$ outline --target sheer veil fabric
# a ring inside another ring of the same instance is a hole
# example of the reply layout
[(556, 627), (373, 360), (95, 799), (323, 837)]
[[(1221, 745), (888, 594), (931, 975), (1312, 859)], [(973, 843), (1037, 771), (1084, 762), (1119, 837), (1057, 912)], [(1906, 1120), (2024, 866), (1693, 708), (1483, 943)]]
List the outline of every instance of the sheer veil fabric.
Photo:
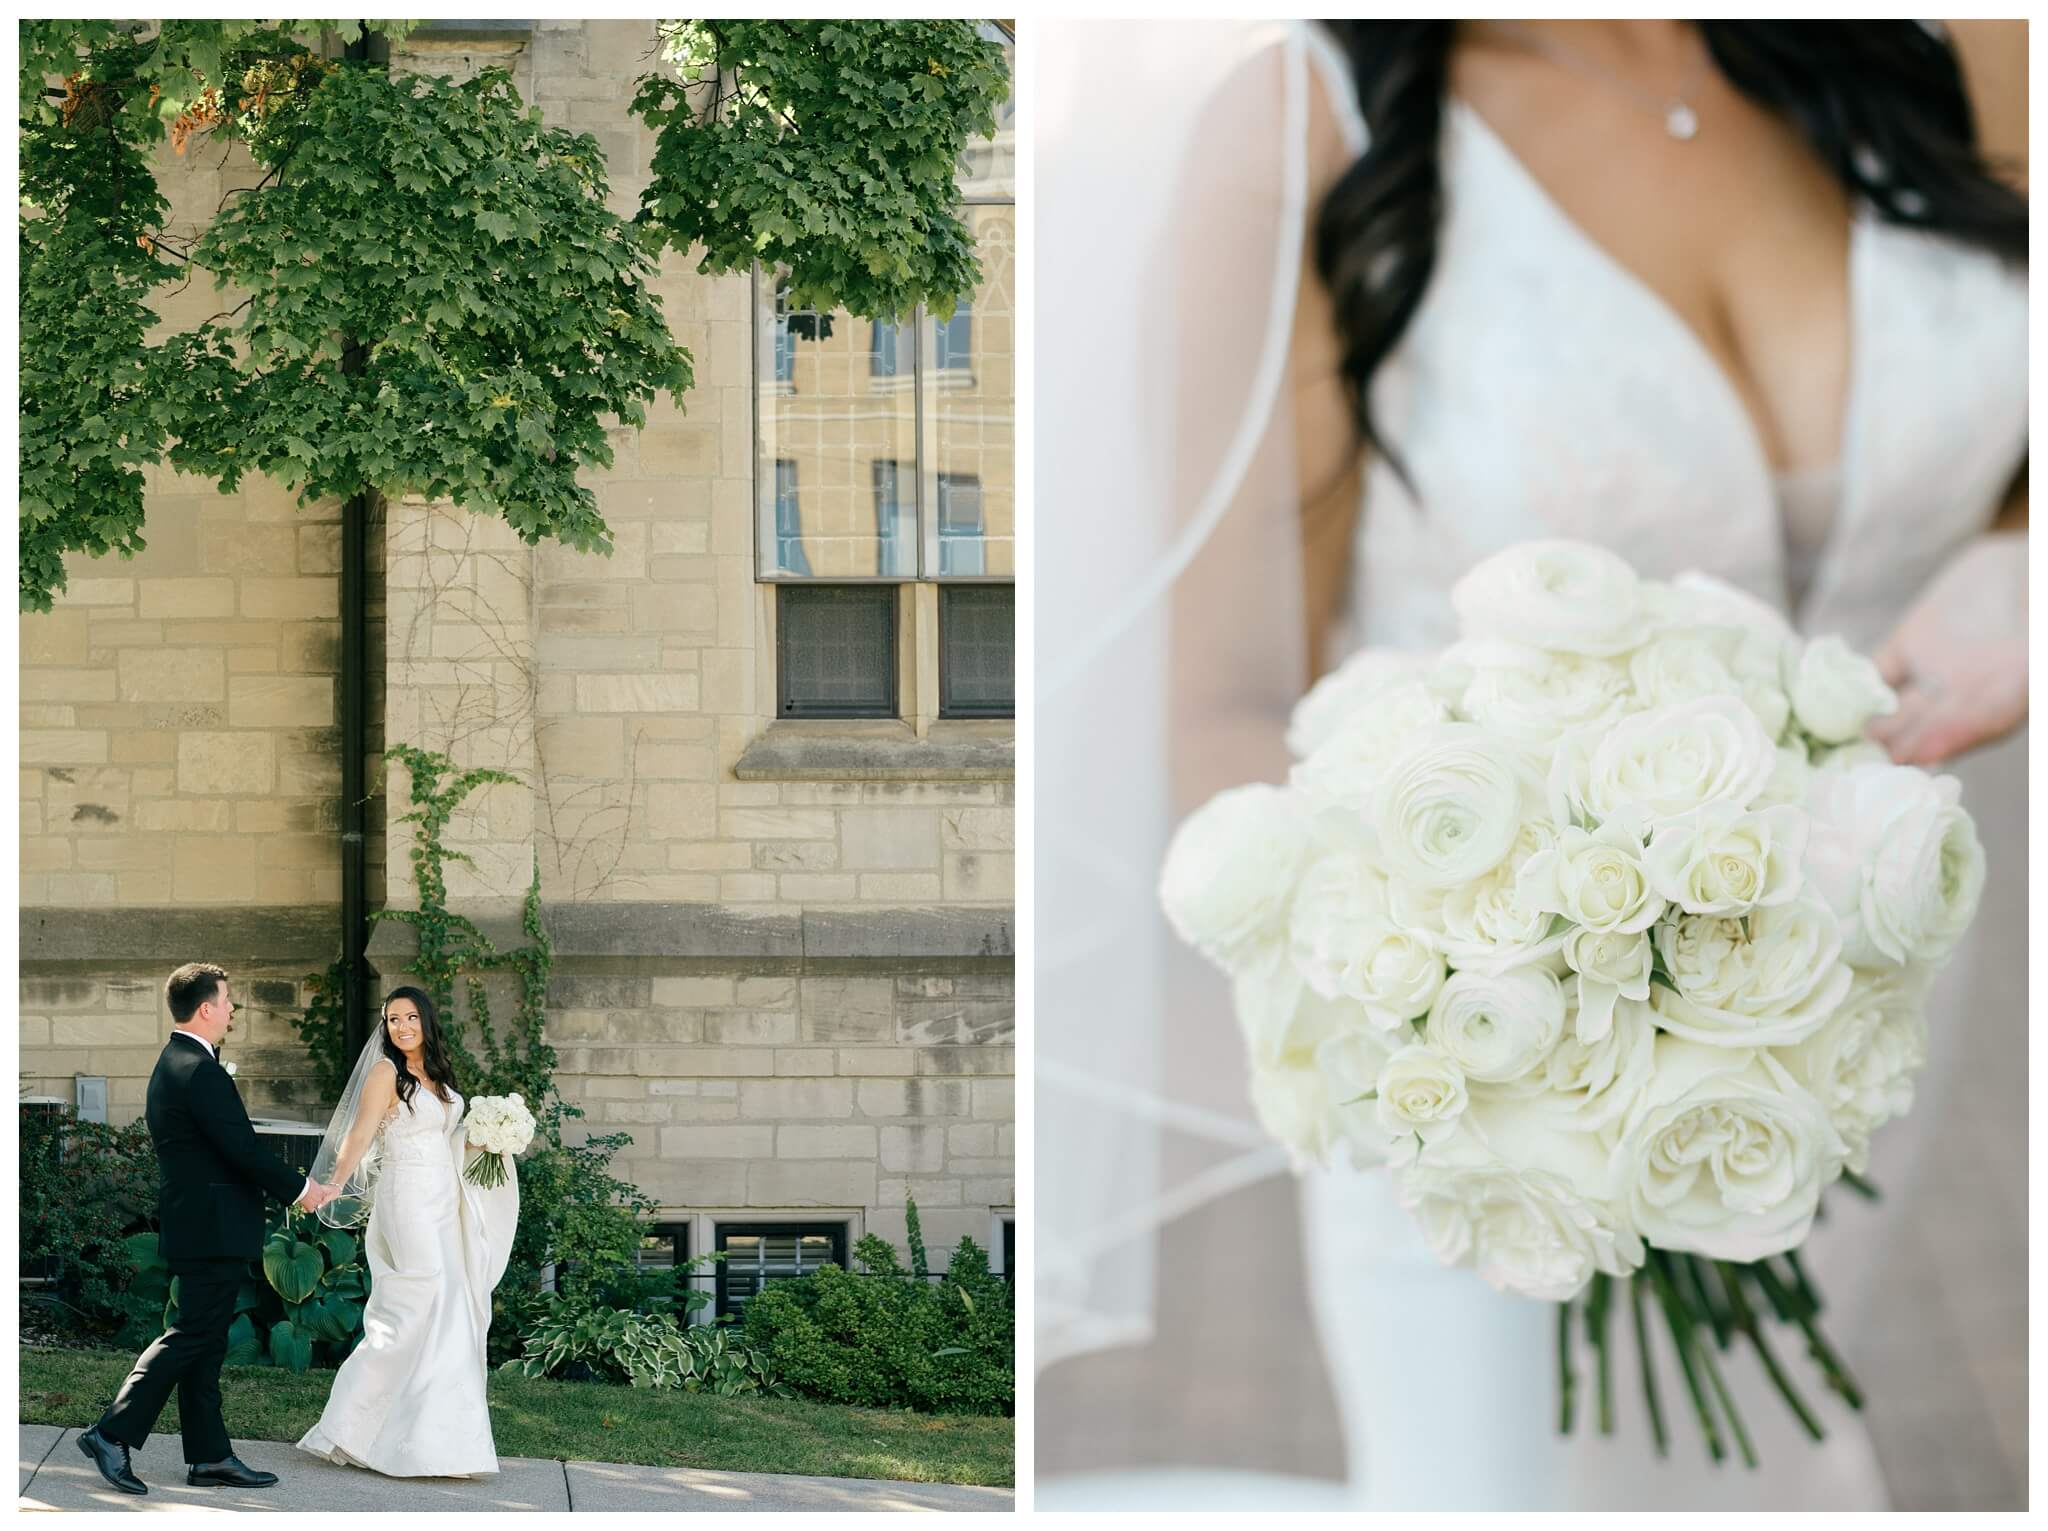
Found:
[[(1300, 544), (1285, 360), (1310, 196), (1327, 168), (1308, 163), (1308, 113), (1335, 104), (1351, 154), (1364, 147), (1347, 69), (1317, 31), (1301, 24), (1047, 23), (1040, 42), (1038, 567), (1037, 604), (1037, 1365), (1117, 1346), (1202, 1343), (1156, 1330), (1159, 1231), (1199, 1207), (1289, 1168), (1253, 1115), (1227, 984), (1174, 943), (1156, 906), (1155, 878), (1172, 825), (1220, 787), (1285, 776), (1285, 716), (1302, 689)], [(1538, 534), (1602, 539), (1651, 575), (1704, 567), (1782, 606), (1787, 572), (1771, 477), (1724, 377), (1706, 375), (1652, 295), (1619, 282), (1468, 108), (1447, 112), (1447, 230), (1433, 291), (1375, 387), (1376, 410), (1433, 493), (1427, 514), (1375, 463), (1343, 647), (1440, 645), (1454, 577), (1495, 547)], [(1863, 1424), (1832, 1410), (1829, 1448), (1810, 1453), (1754, 1378), (1736, 1378), (1752, 1430), (1770, 1429), (1765, 1475), (1707, 1474), (1681, 1429), (1668, 1470), (1655, 1471), (1631, 1390), (1620, 1394), (1624, 1439), (1567, 1450), (1550, 1433), (1554, 1316), (1431, 1262), (1377, 1174), (1327, 1171), (1302, 1183), (1309, 1295), (1345, 1426), (1354, 1504), (1801, 1508), (1881, 1506), (1885, 1493)], [(1818, 555), (1801, 624), (1874, 647), (1942, 560), (1988, 523), (2025, 442), (2025, 281), (1966, 251), (1862, 217), (1852, 234), (1852, 388), (1838, 520)], [(1936, 1038), (1917, 1111), (1879, 1136), (1874, 1169), (1898, 1189), (1880, 1208), (1844, 1205), (1812, 1252), (1842, 1328), (1907, 1323), (1898, 1296), (1878, 1293), (1890, 1253), (1917, 1236), (1908, 1188), (1969, 1122), (1944, 1099), (1984, 1085), (1952, 1079), (1962, 1042)], [(2024, 845), (2023, 738), (1958, 767), (1993, 861), (1981, 927), (1945, 978), (1938, 1012), (2024, 1047), (2024, 865), (1997, 847)], [(1577, 333), (1528, 330), (1503, 309), (1502, 260), (1521, 278), (1564, 282)], [(1417, 1385), (1438, 1389), (1430, 1409), (1470, 1409), (1474, 1368), (1498, 1382), (1456, 1451), (1416, 1440)], [(1489, 452), (1470, 450), (1473, 414), (1517, 423)], [(1585, 452), (1556, 452), (1572, 420), (1611, 422)], [(1668, 1353), (1662, 1356), (1666, 1418), (1686, 1422)], [(1552, 387), (1568, 350), (1573, 388)]]

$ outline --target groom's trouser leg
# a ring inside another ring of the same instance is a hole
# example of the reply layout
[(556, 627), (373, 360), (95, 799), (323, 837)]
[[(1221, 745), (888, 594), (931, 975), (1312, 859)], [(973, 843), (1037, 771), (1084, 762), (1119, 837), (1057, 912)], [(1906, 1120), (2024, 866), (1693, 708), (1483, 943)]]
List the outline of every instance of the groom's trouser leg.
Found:
[(178, 1390), (185, 1461), (192, 1464), (220, 1461), (232, 1452), (220, 1407), (219, 1374), (246, 1261), (220, 1260), (184, 1264), (178, 1269), (179, 1299), (177, 1322), (138, 1358), (137, 1363), (99, 1424), (102, 1435), (138, 1450), (145, 1443), (173, 1389)]

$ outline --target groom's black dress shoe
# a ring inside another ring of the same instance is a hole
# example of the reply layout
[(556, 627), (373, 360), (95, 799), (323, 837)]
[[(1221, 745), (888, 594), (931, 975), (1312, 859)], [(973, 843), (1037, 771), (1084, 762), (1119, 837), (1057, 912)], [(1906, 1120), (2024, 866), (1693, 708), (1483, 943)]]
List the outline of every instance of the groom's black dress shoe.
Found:
[(83, 1433), (77, 1440), (83, 1454), (92, 1461), (106, 1481), (121, 1492), (144, 1496), (148, 1489), (131, 1470), (130, 1449), (124, 1444), (105, 1438), (96, 1426)]
[(188, 1470), (188, 1486), (227, 1486), (244, 1488), (267, 1487), (279, 1482), (277, 1474), (253, 1470), (231, 1455), (222, 1461), (210, 1464), (190, 1464)]

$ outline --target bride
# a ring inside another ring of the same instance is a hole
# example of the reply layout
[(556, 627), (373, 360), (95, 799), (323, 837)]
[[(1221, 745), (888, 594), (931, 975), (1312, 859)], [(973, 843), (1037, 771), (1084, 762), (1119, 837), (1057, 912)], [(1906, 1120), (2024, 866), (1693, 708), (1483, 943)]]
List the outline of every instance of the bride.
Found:
[[(1041, 328), (1041, 440), (1059, 444), (1043, 480), (1039, 641), (1041, 857), (1041, 1164), (1041, 1355), (1155, 1334), (1139, 1235), (1273, 1168), (1243, 1134), (1241, 1105), (1213, 1082), (1239, 1068), (1221, 996), (1161, 951), (1162, 1004), (1103, 899), (1141, 897), (1167, 793), (1175, 816), (1221, 786), (1285, 772), (1276, 723), (1301, 683), (1355, 649), (1440, 647), (1454, 634), (1450, 586), (1486, 553), (1539, 535), (1605, 542), (1651, 578), (1700, 568), (1875, 654), (1902, 701), (1878, 736), (1898, 760), (1930, 766), (2008, 733), (2025, 719), (2026, 203), (1990, 156), (2025, 152), (2024, 84), (1965, 22), (1948, 38), (1911, 23), (1798, 25), (1635, 22), (1351, 23), (1267, 30), (1250, 45), (1084, 40), (1040, 68), (1052, 136), (1040, 155), (1042, 290), (1094, 290), (1086, 324), (1132, 297), (1166, 311), (1128, 377), (1095, 349), (1085, 389), (1052, 375), (1082, 342)], [(1349, 1462), (1351, 1502), (1374, 1508), (1844, 1508), (1882, 1505), (1885, 1488), (1863, 1420), (1837, 1409), (1821, 1448), (1801, 1437), (1756, 1375), (1741, 1395), (1765, 1468), (1710, 1472), (1682, 1436), (1660, 1463), (1624, 1390), (1620, 1440), (1551, 1434), (1555, 1314), (1437, 1265), (1378, 1173), (1326, 1170), (1302, 1183), (1303, 1267)], [(1816, 1240), (1813, 1263), (1853, 1312), (1874, 1220), (1842, 1216)], [(1082, 222), (1095, 248), (1129, 248), (1141, 270), (1128, 295), (1058, 261)], [(2009, 776), (1971, 803), (1991, 842), (2023, 843), (2024, 804)], [(1987, 901), (1979, 947), (2024, 953), (2024, 893)], [(1172, 1047), (1103, 1024), (1151, 1007)], [(1993, 1007), (1953, 987), (1942, 1010), (1962, 1026)], [(1187, 1168), (1189, 1140), (1239, 1149), (1237, 1159)], [(1129, 66), (1088, 89), (1087, 53), (1098, 48)], [(1159, 1095), (1133, 1104), (1103, 1082), (1151, 1076)], [(1115, 501), (1125, 516), (1059, 519), (1058, 506)], [(1120, 145), (1105, 168), (1078, 164), (1089, 137)], [(1102, 780), (1101, 759), (1130, 761), (1131, 795)], [(1998, 965), (1962, 959), (1955, 984)], [(1128, 119), (1082, 133), (1088, 112)], [(1927, 1134), (1925, 1104), (1900, 1137)]]
[(365, 1226), (364, 1251), (372, 1280), (363, 1318), (364, 1338), (340, 1367), (320, 1421), (296, 1444), (316, 1456), (397, 1477), (492, 1475), (498, 1471), (486, 1394), (486, 1343), (493, 1291), (506, 1266), (518, 1210), (516, 1174), (492, 1190), (463, 1179), (465, 1148), (462, 1098), (430, 997), (417, 987), (400, 986), (386, 996), (380, 1026), (362, 1054), (315, 1162), (315, 1178), (338, 1189), (318, 1215), (333, 1227)]

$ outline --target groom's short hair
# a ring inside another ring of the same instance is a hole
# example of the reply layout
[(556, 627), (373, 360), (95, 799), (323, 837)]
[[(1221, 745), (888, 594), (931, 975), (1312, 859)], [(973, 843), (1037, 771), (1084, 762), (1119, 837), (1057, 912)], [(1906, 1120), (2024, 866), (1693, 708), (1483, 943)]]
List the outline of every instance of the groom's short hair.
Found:
[(228, 974), (222, 967), (211, 963), (195, 962), (182, 965), (173, 971), (166, 982), (165, 995), (174, 1023), (181, 1024), (188, 1022), (200, 1006), (216, 997), (220, 986), (228, 981)]

